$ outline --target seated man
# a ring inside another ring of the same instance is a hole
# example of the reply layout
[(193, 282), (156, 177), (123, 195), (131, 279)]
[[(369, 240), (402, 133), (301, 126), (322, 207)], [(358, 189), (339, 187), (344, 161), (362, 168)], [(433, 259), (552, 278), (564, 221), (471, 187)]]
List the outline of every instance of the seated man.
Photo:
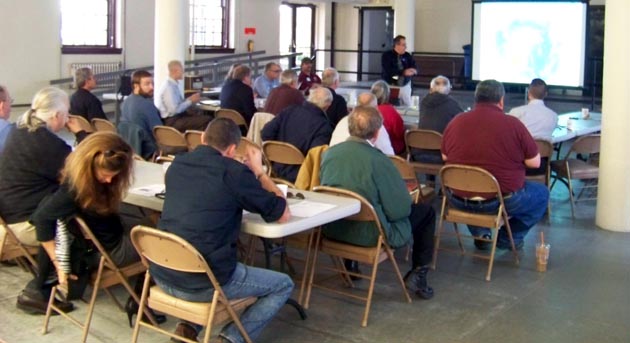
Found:
[[(228, 299), (251, 297), (259, 297), (241, 316), (242, 324), (253, 341), (291, 295), (294, 283), (287, 275), (270, 270), (251, 267), (237, 262), (237, 245), (243, 210), (261, 214), (264, 221), (284, 223), (290, 219), (290, 213), (282, 193), (263, 170), (260, 150), (254, 148), (247, 151), (247, 158), (244, 164), (233, 159), (241, 137), (239, 128), (232, 120), (218, 117), (209, 124), (202, 137), (203, 144), (190, 153), (177, 156), (166, 173), (166, 197), (158, 228), (176, 234), (193, 245), (205, 258)], [(150, 270), (156, 284), (166, 292), (176, 297), (195, 302), (208, 302), (212, 300), (214, 290), (206, 275), (171, 271), (151, 264)], [(202, 327), (183, 322), (177, 326), (176, 333), (195, 341)], [(230, 342), (244, 342), (236, 326), (232, 323), (224, 327), (220, 336)]]
[[(442, 134), (448, 124), (455, 116), (464, 111), (457, 101), (449, 95), (451, 89), (451, 85), (449, 79), (441, 75), (431, 79), (430, 88), (430, 92), (422, 100), (420, 106), (419, 129), (436, 131)], [(427, 163), (443, 163), (440, 152), (438, 151), (422, 151), (418, 149), (412, 149), (412, 160)]]
[[(413, 204), (404, 181), (390, 159), (374, 147), (383, 119), (375, 107), (358, 106), (349, 116), (349, 128), (351, 137), (347, 141), (328, 149), (323, 158), (321, 166), (321, 184), (350, 190), (364, 196), (375, 209), (384, 230), (388, 244), (393, 248), (404, 247), (413, 235), (412, 268), (405, 277), (405, 282), (409, 290), (424, 299), (430, 299), (433, 295), (433, 290), (427, 283), (427, 276), (433, 253), (435, 218), (435, 212), (430, 206), (422, 204)], [(377, 228), (371, 223), (341, 220), (325, 226), (323, 233), (328, 238), (360, 246), (376, 246), (378, 237)]]
[[(523, 124), (515, 117), (505, 115), (503, 111), (505, 91), (502, 84), (495, 80), (484, 80), (478, 84), (475, 93), (475, 105), (473, 110), (456, 116), (449, 124), (444, 133), (441, 150), (443, 159), (448, 164), (463, 164), (484, 168), (496, 178), (502, 191), (516, 249), (522, 249), (526, 234), (542, 217), (546, 211), (549, 194), (547, 187), (543, 184), (525, 180), (525, 168), (538, 168), (540, 164), (540, 156), (535, 142)], [(480, 194), (446, 194), (457, 207), (482, 213), (496, 211), (499, 202), (495, 199), (485, 199), (488, 195)], [(501, 229), (498, 234), (497, 249), (512, 249), (505, 229)], [(491, 239), (491, 230), (468, 225), (473, 236)], [(481, 250), (489, 249), (489, 242), (475, 240), (476, 247)]]
[(313, 61), (308, 57), (304, 57), (301, 61), (300, 69), (301, 69), (298, 79), (298, 89), (306, 95), (309, 95), (310, 90), (314, 84), (321, 84), (321, 80), (319, 76), (312, 70), (313, 65)]
[(91, 69), (86, 67), (77, 69), (75, 73), (75, 83), (77, 90), (70, 98), (70, 114), (81, 115), (89, 121), (94, 118), (103, 119), (108, 120), (103, 110), (102, 103), (91, 91), (96, 88), (96, 80)]
[(254, 96), (262, 98), (267, 98), (272, 90), (280, 85), (279, 78), (282, 71), (280, 65), (275, 62), (270, 62), (265, 65), (265, 69), (264, 74), (259, 76), (254, 82), (253, 88), (254, 90)]
[(544, 99), (547, 95), (547, 85), (542, 79), (536, 78), (531, 81), (528, 90), (528, 104), (511, 109), (511, 111), (507, 114), (517, 117), (526, 127), (534, 139), (542, 139), (552, 141), (552, 134), (557, 125), (558, 119), (558, 114), (544, 105)]
[[(263, 141), (273, 140), (280, 141), (292, 144), (305, 155), (311, 148), (329, 143), (333, 129), (324, 111), (330, 106), (333, 97), (327, 88), (319, 87), (311, 91), (307, 101), (300, 106), (293, 106), (286, 109), (278, 115), (263, 128), (261, 135)], [(273, 164), (274, 171), (282, 178), (294, 183), (300, 166)]]
[(220, 107), (234, 110), (240, 113), (248, 124), (249, 125), (254, 114), (257, 110), (254, 101), (253, 91), (251, 85), (251, 69), (243, 64), (234, 69), (231, 79), (226, 80), (226, 81), (222, 88), (220, 96)]
[[(119, 125), (119, 131), (121, 134), (134, 149), (136, 153), (146, 158), (151, 156), (155, 152), (156, 144), (152, 131), (154, 127), (163, 124), (160, 118), (159, 111), (155, 106), (152, 98), (154, 93), (153, 78), (151, 74), (144, 70), (137, 70), (132, 75), (132, 94), (127, 97), (122, 104), (121, 115), (121, 122)], [(128, 140), (131, 138), (121, 131), (121, 127), (131, 126), (138, 129), (141, 137), (137, 137), (132, 140), (141, 140), (138, 142), (132, 142)]]
[(348, 114), (348, 108), (347, 103), (344, 97), (338, 94), (334, 91), (339, 87), (339, 74), (336, 69), (332, 68), (326, 68), (322, 74), (322, 85), (330, 90), (333, 96), (333, 100), (326, 113), (333, 127), (336, 126), (339, 121)]
[(158, 108), (165, 125), (173, 127), (182, 132), (189, 130), (195, 130), (204, 131), (212, 117), (199, 114), (192, 106), (200, 101), (200, 94), (196, 93), (184, 99), (179, 83), (184, 78), (184, 69), (182, 63), (176, 59), (168, 63), (168, 68), (169, 76), (161, 88), (155, 100), (155, 104)]
[(298, 78), (296, 72), (290, 69), (282, 72), (280, 79), (280, 85), (272, 90), (266, 100), (264, 111), (276, 115), (280, 113), (283, 110), (292, 105), (302, 105), (305, 100), (304, 96), (301, 92), (297, 90), (297, 82)]
[(11, 111), (11, 107), (13, 100), (10, 95), (6, 87), (0, 85), (0, 154), (3, 152), (6, 140), (10, 132), (15, 128), (15, 124), (13, 124), (8, 121), (10, 117)]
[[(345, 141), (350, 137), (348, 119), (349, 121), (349, 116), (345, 116), (338, 123), (333, 132), (329, 146), (331, 147)], [(381, 126), (376, 140), (374, 146), (386, 155), (394, 155), (394, 151), (391, 144), (388, 134), (384, 126)], [(377, 100), (374, 94), (365, 92), (359, 95), (357, 99), (357, 106), (368, 106), (376, 108), (377, 106)]]

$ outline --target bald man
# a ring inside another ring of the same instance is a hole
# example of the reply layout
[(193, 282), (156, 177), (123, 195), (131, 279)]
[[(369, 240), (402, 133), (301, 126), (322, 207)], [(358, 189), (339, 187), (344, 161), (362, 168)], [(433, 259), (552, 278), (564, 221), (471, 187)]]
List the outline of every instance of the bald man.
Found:
[(155, 101), (165, 125), (173, 127), (182, 132), (189, 130), (195, 130), (204, 131), (211, 119), (209, 116), (204, 115), (197, 113), (190, 107), (200, 101), (200, 94), (196, 93), (185, 99), (180, 87), (179, 82), (184, 78), (184, 68), (181, 62), (177, 60), (172, 60), (168, 64), (169, 77), (159, 91)]

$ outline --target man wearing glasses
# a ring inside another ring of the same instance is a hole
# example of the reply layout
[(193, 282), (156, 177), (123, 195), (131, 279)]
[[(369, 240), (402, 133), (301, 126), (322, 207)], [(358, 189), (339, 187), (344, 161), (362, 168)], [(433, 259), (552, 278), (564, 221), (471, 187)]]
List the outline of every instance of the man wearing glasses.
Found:
[(255, 96), (259, 98), (267, 98), (271, 90), (279, 86), (280, 84), (279, 78), (282, 71), (281, 67), (277, 63), (273, 62), (266, 63), (264, 74), (256, 78), (255, 82), (253, 87)]
[(91, 68), (85, 67), (84, 68), (80, 68), (75, 71), (75, 84), (77, 91), (71, 96), (69, 113), (85, 117), (88, 121), (95, 118), (108, 120), (103, 110), (102, 103), (91, 91), (96, 88), (97, 83)]
[(0, 153), (2, 153), (4, 149), (5, 143), (8, 136), (12, 129), (16, 126), (8, 121), (10, 117), (11, 107), (13, 100), (10, 95), (6, 87), (0, 85)]

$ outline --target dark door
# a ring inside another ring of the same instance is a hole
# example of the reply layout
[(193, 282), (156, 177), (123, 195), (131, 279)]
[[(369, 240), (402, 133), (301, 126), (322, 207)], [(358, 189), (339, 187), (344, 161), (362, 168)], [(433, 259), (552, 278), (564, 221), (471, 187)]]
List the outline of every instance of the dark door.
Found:
[(390, 7), (365, 7), (360, 9), (359, 15), (360, 23), (360, 27), (359, 50), (364, 52), (359, 54), (359, 75), (358, 80), (363, 81), (380, 79), (381, 64), (380, 63), (382, 52), (387, 50), (392, 49), (392, 45), (394, 24), (394, 10)]

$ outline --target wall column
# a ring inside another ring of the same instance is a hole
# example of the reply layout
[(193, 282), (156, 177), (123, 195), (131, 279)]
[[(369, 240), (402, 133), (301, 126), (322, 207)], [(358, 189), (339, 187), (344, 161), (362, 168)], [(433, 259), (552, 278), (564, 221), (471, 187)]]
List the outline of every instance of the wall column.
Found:
[(630, 232), (630, 160), (628, 152), (630, 145), (630, 80), (630, 41), (627, 36), (630, 31), (630, 3), (626, 0), (606, 0), (603, 85), (602, 112), (602, 137), (600, 161), (599, 183), (596, 216), (596, 225), (603, 229), (617, 231)]
[(395, 0), (394, 25), (394, 36), (398, 35), (402, 35), (406, 37), (407, 51), (411, 53), (415, 50), (415, 18), (416, 0)]
[(154, 82), (156, 91), (165, 81), (168, 77), (168, 73), (167, 66), (168, 62), (175, 59), (184, 62), (186, 57), (188, 24), (188, 1), (174, 0), (155, 0), (155, 25), (154, 48)]

